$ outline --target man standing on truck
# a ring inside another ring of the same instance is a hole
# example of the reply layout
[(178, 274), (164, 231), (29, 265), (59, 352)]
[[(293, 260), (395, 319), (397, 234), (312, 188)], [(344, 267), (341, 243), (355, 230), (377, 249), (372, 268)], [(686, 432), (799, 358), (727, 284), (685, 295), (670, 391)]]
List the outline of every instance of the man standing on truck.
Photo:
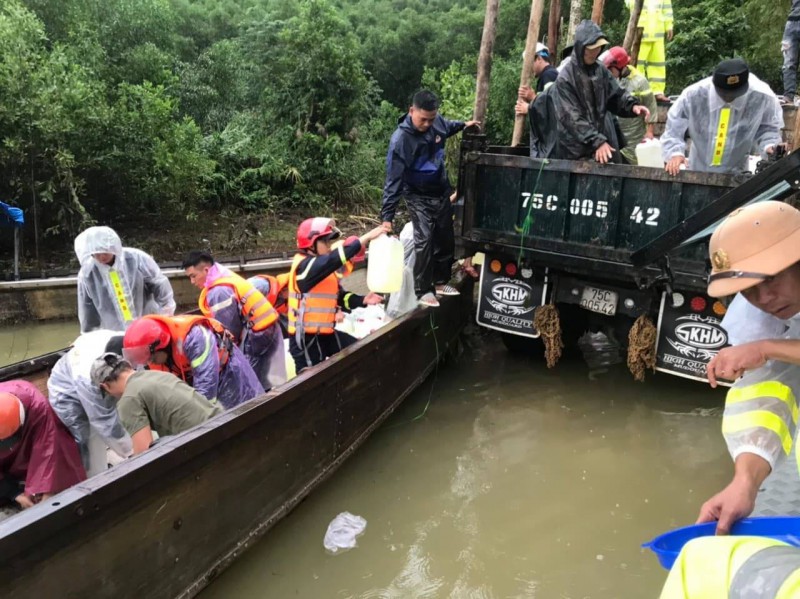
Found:
[(609, 71), (598, 63), (598, 57), (608, 42), (599, 26), (588, 20), (583, 20), (576, 30), (572, 59), (563, 67), (555, 84), (548, 92), (553, 94), (553, 118), (557, 120), (557, 143), (552, 158), (579, 160), (593, 157), (600, 163), (621, 162), (619, 151), (621, 142), (613, 143), (617, 136), (611, 119), (607, 117), (609, 112), (621, 117), (631, 118), (635, 117), (650, 118), (650, 112), (639, 100), (619, 86)]
[(784, 91), (783, 96), (785, 103), (790, 104), (800, 105), (800, 101), (795, 97), (796, 91), (798, 60), (800, 56), (800, 0), (792, 0), (790, 12), (785, 27), (782, 40), (781, 47), (784, 58), (783, 67), (783, 81)]
[(415, 292), (421, 305), (435, 307), (439, 305), (436, 295), (458, 295), (458, 291), (447, 283), (450, 279), (455, 247), (453, 227), (453, 210), (450, 198), (452, 190), (445, 166), (445, 143), (447, 138), (458, 133), (466, 127), (478, 124), (477, 121), (450, 121), (438, 114), (440, 103), (436, 95), (426, 89), (414, 94), (408, 113), (399, 119), (399, 124), (390, 141), (386, 161), (386, 176), (383, 193), (381, 220), (385, 232), (390, 233), (398, 202), (404, 195), (413, 225), (416, 261), (414, 268)]
[[(776, 146), (781, 143), (782, 111), (777, 98), (768, 85), (749, 72), (748, 65), (740, 57), (720, 62), (711, 76), (686, 88), (669, 111), (665, 131), (661, 138), (665, 170), (675, 176), (684, 164), (688, 169), (709, 172), (738, 173), (746, 170), (748, 157), (753, 146), (768, 154), (774, 153)], [(687, 160), (685, 139), (687, 132), (691, 140), (691, 151)]]
[(621, 88), (630, 93), (647, 107), (650, 115), (647, 119), (635, 118), (619, 118), (619, 124), (623, 134), (627, 141), (627, 145), (621, 150), (623, 156), (633, 165), (637, 164), (635, 147), (645, 139), (654, 139), (653, 124), (657, 117), (657, 106), (654, 94), (647, 79), (635, 68), (629, 65), (630, 57), (623, 47), (615, 46), (608, 51), (603, 58), (603, 63), (618, 82)]
[[(719, 378), (737, 381), (727, 395), (722, 428), (725, 439), (734, 461), (734, 477), (727, 487), (703, 504), (698, 522), (717, 521), (717, 534), (727, 534), (735, 521), (750, 514), (754, 508), (755, 498), (760, 486), (782, 457), (791, 453), (797, 418), (797, 398), (800, 394), (800, 211), (783, 202), (765, 201), (736, 210), (724, 220), (711, 237), (709, 248), (712, 270), (707, 294), (715, 298), (739, 293), (749, 304), (749, 311), (727, 314), (722, 324), (735, 346), (723, 349), (708, 364), (708, 380), (715, 387)], [(753, 320), (768, 318), (780, 323), (783, 334), (753, 332)]]
[(533, 67), (533, 72), (536, 78), (536, 83), (535, 92), (530, 86), (524, 85), (519, 87), (518, 94), (518, 101), (530, 104), (535, 98), (537, 94), (542, 93), (551, 84), (555, 82), (559, 73), (558, 69), (552, 65), (548, 48), (540, 42), (537, 42), (536, 51)]
[[(671, 41), (673, 37), (673, 12), (671, 0), (644, 0), (637, 26), (642, 28), (643, 32), (638, 57), (639, 65), (650, 82), (657, 99), (663, 101), (669, 101), (665, 95), (666, 83), (666, 58), (665, 41)], [(627, 8), (632, 9), (635, 0), (626, 0)]]

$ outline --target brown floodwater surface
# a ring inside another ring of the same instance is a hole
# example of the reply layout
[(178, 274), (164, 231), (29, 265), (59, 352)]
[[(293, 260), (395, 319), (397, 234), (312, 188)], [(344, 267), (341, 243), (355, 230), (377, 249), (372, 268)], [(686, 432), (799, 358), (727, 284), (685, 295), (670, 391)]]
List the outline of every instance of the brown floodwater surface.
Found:
[[(641, 543), (668, 529), (694, 522), (701, 502), (726, 484), (732, 469), (719, 429), (724, 392), (666, 375), (649, 376), (647, 384), (635, 383), (623, 367), (592, 377), (581, 360), (566, 360), (549, 372), (541, 361), (508, 354), (496, 334), (471, 330), (464, 353), (441, 368), (336, 473), (202, 593), (202, 599), (267, 597), (336, 598), (581, 598), (604, 599), (657, 597), (666, 574)], [(322, 543), (328, 523), (343, 510), (365, 517), (368, 524), (355, 549), (337, 556), (326, 553)]]
[(78, 321), (48, 321), (0, 326), (0, 367), (36, 357), (40, 355), (61, 349), (66, 347), (76, 339), (80, 331)]

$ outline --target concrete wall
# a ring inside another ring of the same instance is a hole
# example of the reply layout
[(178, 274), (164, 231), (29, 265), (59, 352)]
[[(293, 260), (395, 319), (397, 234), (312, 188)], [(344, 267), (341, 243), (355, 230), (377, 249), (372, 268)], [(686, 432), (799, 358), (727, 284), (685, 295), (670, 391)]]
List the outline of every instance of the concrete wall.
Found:
[[(77, 294), (75, 277), (14, 282), (0, 282), (0, 324), (59, 319), (77, 319)], [(198, 290), (190, 284), (182, 269), (165, 271), (172, 285), (179, 312), (197, 308)], [(243, 267), (230, 265), (231, 269), (246, 277), (256, 274), (276, 274), (289, 271), (291, 261), (283, 260), (249, 264)]]

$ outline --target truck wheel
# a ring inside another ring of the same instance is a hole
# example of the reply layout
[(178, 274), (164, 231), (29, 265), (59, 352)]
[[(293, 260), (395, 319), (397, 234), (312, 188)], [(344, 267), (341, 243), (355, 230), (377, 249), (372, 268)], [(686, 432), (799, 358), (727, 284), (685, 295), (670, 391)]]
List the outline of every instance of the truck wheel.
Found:
[(502, 340), (507, 350), (516, 354), (525, 354), (529, 355), (542, 356), (544, 350), (541, 338), (533, 338), (506, 333), (501, 333)]

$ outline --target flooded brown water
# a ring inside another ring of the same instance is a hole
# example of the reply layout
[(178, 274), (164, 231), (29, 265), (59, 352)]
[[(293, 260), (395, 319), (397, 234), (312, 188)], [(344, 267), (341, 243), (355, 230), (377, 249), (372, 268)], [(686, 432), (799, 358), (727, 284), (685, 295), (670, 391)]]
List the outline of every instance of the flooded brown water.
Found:
[(17, 362), (33, 358), (43, 354), (61, 349), (72, 343), (79, 334), (79, 325), (77, 321), (48, 321), (0, 326), (0, 367)]
[[(399, 409), (342, 468), (200, 595), (202, 599), (267, 597), (336, 598), (637, 598), (658, 596), (665, 574), (652, 554), (639, 544), (670, 528), (693, 522), (701, 502), (725, 484), (732, 469), (720, 433), (722, 395), (701, 384), (659, 374), (644, 384), (634, 383), (623, 367), (592, 378), (580, 360), (566, 361), (550, 372), (538, 361), (508, 354), (495, 334), (472, 330), (463, 356), (446, 366)], [(355, 549), (340, 555), (327, 554), (322, 543), (328, 523), (343, 510), (360, 515), (369, 522)]]

